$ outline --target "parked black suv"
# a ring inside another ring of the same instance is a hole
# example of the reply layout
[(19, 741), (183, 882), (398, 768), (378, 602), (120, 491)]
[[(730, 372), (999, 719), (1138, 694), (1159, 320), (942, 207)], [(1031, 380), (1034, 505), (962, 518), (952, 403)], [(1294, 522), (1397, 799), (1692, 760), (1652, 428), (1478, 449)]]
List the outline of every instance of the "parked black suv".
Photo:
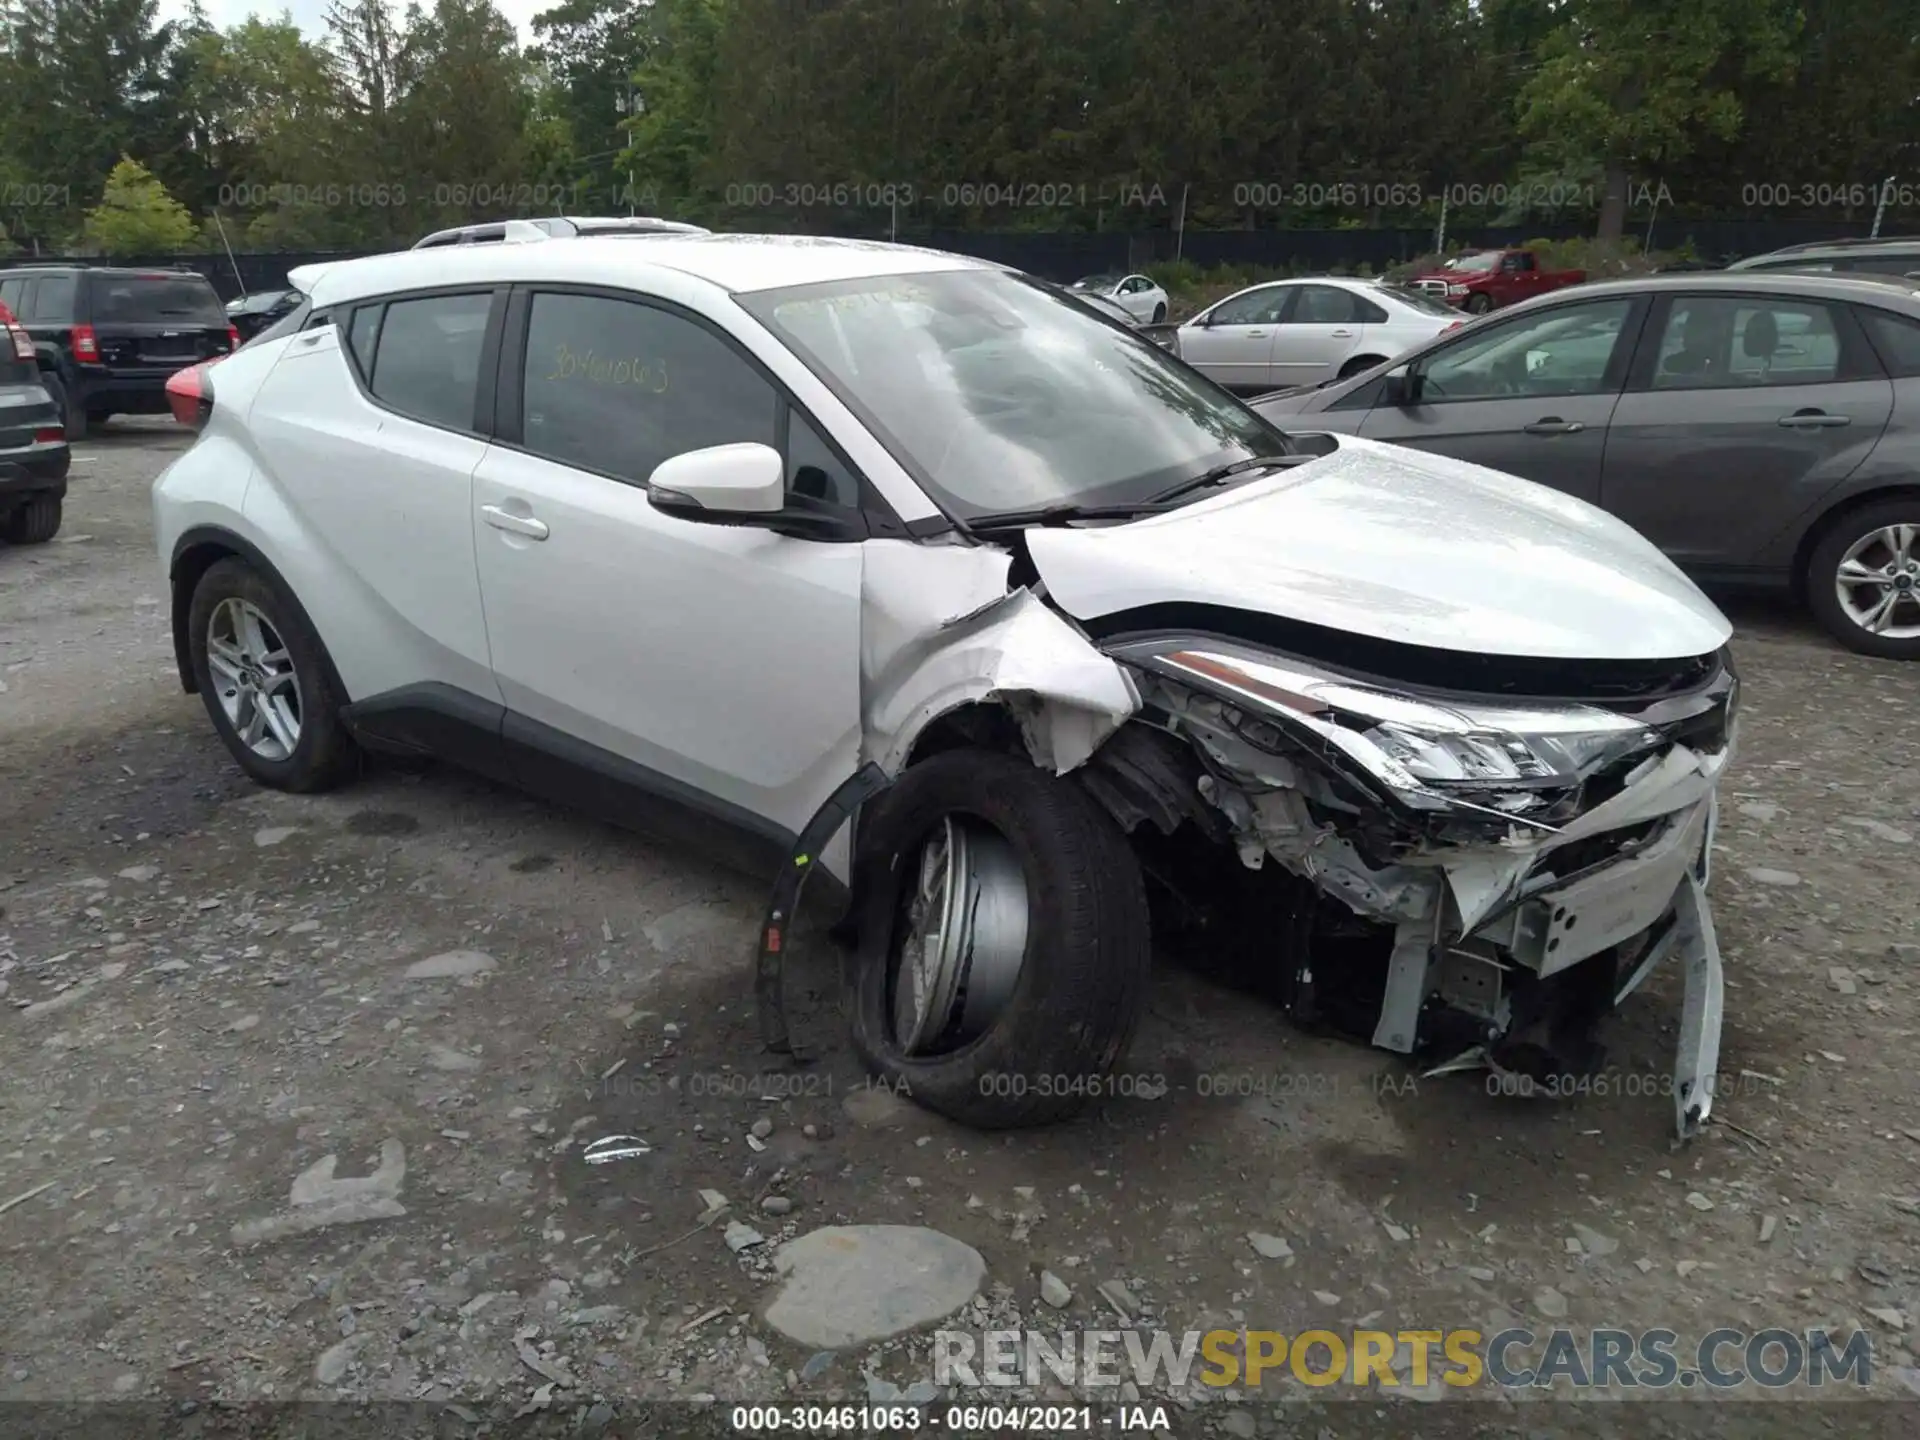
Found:
[(50, 541), (59, 530), (71, 456), (55, 403), (43, 385), (32, 340), (0, 304), (0, 540), (10, 544), (32, 544)]
[(88, 427), (117, 414), (170, 414), (164, 384), (179, 368), (230, 354), (240, 340), (209, 280), (193, 271), (81, 266), (21, 267), (0, 272), (0, 298), (32, 336), (46, 387), (62, 410), (68, 439), (82, 439)]

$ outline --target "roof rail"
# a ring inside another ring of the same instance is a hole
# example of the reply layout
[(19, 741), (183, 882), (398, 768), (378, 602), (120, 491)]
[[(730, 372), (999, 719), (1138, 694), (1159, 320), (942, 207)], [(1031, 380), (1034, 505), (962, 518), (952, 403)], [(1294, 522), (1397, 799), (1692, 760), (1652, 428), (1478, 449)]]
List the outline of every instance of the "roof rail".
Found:
[(1805, 242), (1781, 247), (1765, 253), (1779, 255), (1831, 249), (1843, 249), (1889, 245), (1920, 243), (1920, 235), (1912, 236), (1843, 237), (1817, 242)]

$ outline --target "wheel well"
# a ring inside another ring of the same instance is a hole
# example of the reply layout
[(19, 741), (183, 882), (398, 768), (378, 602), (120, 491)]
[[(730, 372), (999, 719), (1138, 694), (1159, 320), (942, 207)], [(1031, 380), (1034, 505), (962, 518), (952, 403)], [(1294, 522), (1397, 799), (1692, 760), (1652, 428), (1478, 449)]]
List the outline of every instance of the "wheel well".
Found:
[(1004, 706), (990, 701), (974, 701), (949, 710), (928, 723), (913, 743), (904, 768), (908, 768), (933, 755), (960, 748), (976, 748), (998, 751), (1028, 757), (1028, 752), (1017, 720)]
[(1354, 372), (1364, 369), (1371, 368), (1384, 362), (1389, 357), (1366, 354), (1350, 358), (1342, 367), (1343, 371)]
[(192, 668), (188, 624), (194, 594), (200, 581), (213, 565), (224, 559), (242, 556), (239, 550), (215, 540), (203, 540), (190, 545), (177, 554), (170, 573), (172, 631), (175, 657), (183, 688), (189, 694), (197, 693), (197, 684)]
[(1902, 496), (1920, 499), (1920, 485), (1896, 485), (1851, 496), (1837, 504), (1808, 527), (1795, 550), (1789, 574), (1790, 587), (1796, 601), (1803, 603), (1807, 600), (1806, 569), (1815, 548), (1848, 516), (1867, 507)]

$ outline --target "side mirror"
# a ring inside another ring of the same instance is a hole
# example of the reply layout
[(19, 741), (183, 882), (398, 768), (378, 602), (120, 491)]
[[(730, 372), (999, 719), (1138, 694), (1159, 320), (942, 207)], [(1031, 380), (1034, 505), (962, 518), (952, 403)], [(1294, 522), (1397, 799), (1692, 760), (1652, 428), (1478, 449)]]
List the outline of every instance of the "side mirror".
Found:
[(737, 523), (744, 517), (772, 516), (785, 506), (784, 464), (778, 452), (766, 444), (737, 442), (678, 454), (660, 463), (649, 477), (647, 491), (650, 503), (658, 510), (686, 520)]
[(1385, 375), (1382, 380), (1381, 403), (1395, 407), (1409, 407), (1418, 403), (1421, 386), (1421, 377), (1417, 368), (1409, 362), (1396, 367)]

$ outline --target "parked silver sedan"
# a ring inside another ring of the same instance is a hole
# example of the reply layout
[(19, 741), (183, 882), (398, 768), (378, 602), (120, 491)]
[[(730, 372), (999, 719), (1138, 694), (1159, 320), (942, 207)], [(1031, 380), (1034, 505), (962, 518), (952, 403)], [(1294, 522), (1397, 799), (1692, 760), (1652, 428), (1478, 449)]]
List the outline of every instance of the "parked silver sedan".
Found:
[(1357, 434), (1471, 461), (1562, 490), (1625, 519), (1702, 582), (1790, 588), (1845, 646), (1873, 656), (1920, 660), (1920, 294), (1911, 281), (1749, 271), (1663, 275), (1589, 285), (1526, 303), (1340, 382), (1262, 397), (1253, 406), (1283, 428)]
[(1231, 390), (1256, 392), (1348, 376), (1381, 363), (1464, 323), (1460, 312), (1422, 292), (1336, 276), (1263, 283), (1232, 294), (1180, 325), (1173, 348), (1190, 365)]

